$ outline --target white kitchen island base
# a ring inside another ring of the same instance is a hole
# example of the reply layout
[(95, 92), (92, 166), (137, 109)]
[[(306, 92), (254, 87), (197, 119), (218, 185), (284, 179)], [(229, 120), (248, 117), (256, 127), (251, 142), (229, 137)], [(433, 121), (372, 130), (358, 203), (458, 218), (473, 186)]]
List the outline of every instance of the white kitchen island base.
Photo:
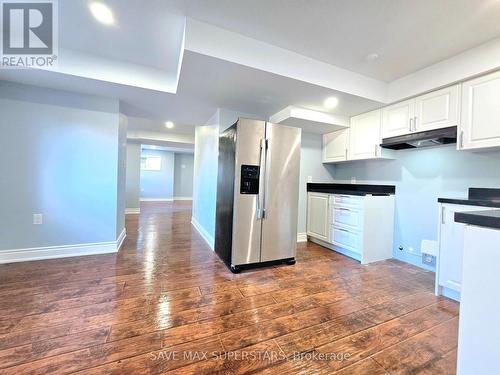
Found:
[(500, 327), (498, 315), (500, 311), (500, 294), (499, 290), (500, 284), (500, 230), (486, 228), (469, 225), (465, 229), (462, 284), (460, 312), (458, 354), (458, 375), (486, 375), (500, 374)]

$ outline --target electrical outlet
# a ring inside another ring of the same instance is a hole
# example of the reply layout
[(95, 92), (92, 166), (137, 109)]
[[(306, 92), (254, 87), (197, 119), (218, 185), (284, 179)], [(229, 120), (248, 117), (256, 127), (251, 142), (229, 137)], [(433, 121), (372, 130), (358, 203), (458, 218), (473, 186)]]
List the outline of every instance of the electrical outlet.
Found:
[(435, 266), (436, 257), (432, 255), (424, 253), (422, 253), (422, 263), (425, 264), (432, 266)]
[(312, 176), (308, 176), (307, 178), (307, 182), (310, 183), (314, 180), (313, 179)]
[(39, 225), (43, 224), (43, 215), (41, 214), (33, 214), (33, 224), (35, 225)]

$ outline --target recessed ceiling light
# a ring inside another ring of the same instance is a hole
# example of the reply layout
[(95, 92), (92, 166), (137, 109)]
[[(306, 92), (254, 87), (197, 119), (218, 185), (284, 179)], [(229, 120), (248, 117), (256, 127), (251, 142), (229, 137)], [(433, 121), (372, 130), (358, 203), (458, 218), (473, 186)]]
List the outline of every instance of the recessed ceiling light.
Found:
[(113, 14), (110, 8), (106, 5), (102, 3), (98, 2), (92, 2), (89, 6), (92, 14), (98, 21), (106, 25), (113, 25), (115, 22)]
[(324, 103), (324, 107), (328, 109), (332, 109), (336, 107), (337, 107), (338, 103), (339, 103), (338, 98), (334, 97), (330, 97), (326, 99), (325, 99)]
[(172, 121), (169, 121), (165, 122), (165, 124), (166, 128), (171, 129), (174, 127), (174, 123)]
[(370, 53), (372, 54), (368, 54), (365, 58), (365, 61), (370, 62), (377, 60), (379, 57), (380, 56), (376, 53)]

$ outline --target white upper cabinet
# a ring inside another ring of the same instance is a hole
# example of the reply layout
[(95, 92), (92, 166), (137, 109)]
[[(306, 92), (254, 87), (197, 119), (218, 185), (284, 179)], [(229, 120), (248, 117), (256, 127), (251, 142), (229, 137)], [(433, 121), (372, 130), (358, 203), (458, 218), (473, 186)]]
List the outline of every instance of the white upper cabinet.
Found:
[(350, 160), (377, 158), (381, 153), (380, 147), (381, 139), (381, 110), (376, 110), (351, 118), (348, 153)]
[(500, 147), (500, 71), (462, 83), (462, 106), (461, 119), (459, 129), (459, 136), (458, 149), (464, 149), (493, 148)]
[(415, 111), (415, 99), (411, 99), (383, 108), (382, 113), (382, 138), (388, 138), (407, 134), (413, 131)]
[(413, 130), (417, 132), (449, 127), (458, 125), (460, 108), (460, 85), (456, 85), (425, 94), (416, 98), (415, 113), (415, 117), (413, 126)]
[(349, 133), (349, 129), (345, 129), (343, 130), (337, 131), (323, 135), (323, 162), (336, 162), (343, 161), (347, 160), (348, 147)]

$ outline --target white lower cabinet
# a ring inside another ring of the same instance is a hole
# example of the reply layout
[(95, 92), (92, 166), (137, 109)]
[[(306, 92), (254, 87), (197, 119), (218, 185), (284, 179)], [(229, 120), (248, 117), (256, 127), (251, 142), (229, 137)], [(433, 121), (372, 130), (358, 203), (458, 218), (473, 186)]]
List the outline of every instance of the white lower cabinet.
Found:
[[(365, 196), (326, 194), (308, 192), (308, 201), (307, 233), (310, 240), (360, 261), (363, 264), (392, 258), (394, 217), (394, 196)], [(325, 199), (327, 208), (325, 215)]]
[(436, 295), (444, 295), (455, 300), (460, 301), (460, 297), (462, 281), (463, 252), (464, 234), (466, 224), (458, 223), (454, 221), (455, 212), (482, 211), (493, 208), (475, 206), (441, 203), (439, 206), (439, 218), (438, 239), (439, 247), (437, 260), (436, 287)]
[(320, 193), (309, 193), (308, 196), (307, 219), (307, 235), (317, 238), (324, 241), (328, 241), (329, 237), (329, 195)]

